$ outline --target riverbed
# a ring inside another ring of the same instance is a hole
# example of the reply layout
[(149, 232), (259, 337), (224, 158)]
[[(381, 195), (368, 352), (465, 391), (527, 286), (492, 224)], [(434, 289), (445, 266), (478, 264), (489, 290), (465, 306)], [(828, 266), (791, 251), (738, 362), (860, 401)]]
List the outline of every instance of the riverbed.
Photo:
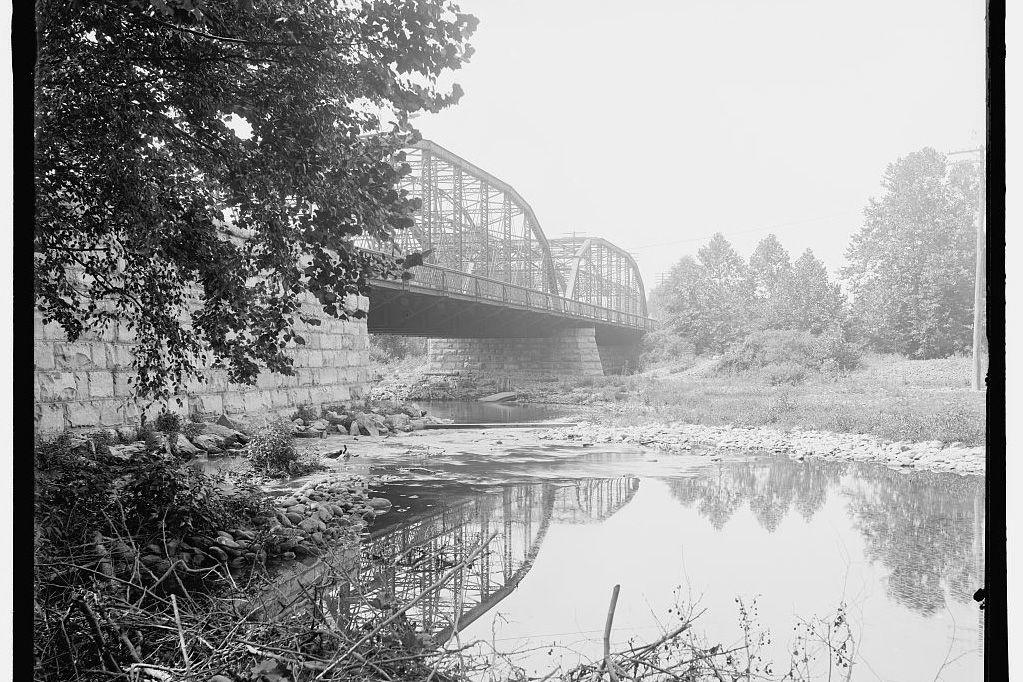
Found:
[[(625, 443), (576, 443), (543, 440), (546, 429), (497, 429), (454, 431), (422, 431), (391, 438), (346, 438), (352, 457), (331, 466), (375, 480), (372, 493), (390, 499), (394, 508), (371, 525), (365, 538), (362, 582), (367, 597), (403, 602), (429, 592), (408, 615), (416, 628), (451, 646), (483, 638), (532, 675), (600, 656), (602, 627), (612, 586), (621, 584), (612, 640), (618, 646), (655, 639), (671, 622), (676, 604), (695, 604), (703, 612), (694, 627), (711, 643), (734, 644), (742, 637), (737, 607), (756, 605), (756, 627), (771, 634), (761, 654), (779, 677), (787, 670), (795, 625), (832, 614), (844, 602), (856, 645), (853, 680), (980, 680), (982, 672), (982, 612), (971, 598), (983, 575), (983, 478), (945, 473), (897, 470), (867, 462), (797, 461), (778, 455), (699, 447), (677, 454)], [(494, 537), (481, 557), (460, 569), (459, 562), (492, 533)], [(429, 588), (452, 568), (457, 569), (441, 590)], [(547, 412), (532, 419), (572, 418)]]

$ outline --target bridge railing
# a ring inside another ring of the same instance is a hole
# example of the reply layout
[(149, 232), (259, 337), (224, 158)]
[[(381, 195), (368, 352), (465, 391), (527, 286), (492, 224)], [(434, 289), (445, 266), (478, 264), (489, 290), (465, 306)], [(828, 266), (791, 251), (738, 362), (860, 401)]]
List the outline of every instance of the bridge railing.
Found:
[(401, 283), (403, 288), (419, 287), (467, 296), (480, 300), (499, 302), (541, 310), (546, 310), (575, 317), (647, 330), (652, 329), (654, 321), (645, 316), (595, 305), (482, 276), (450, 269), (430, 264), (424, 264), (412, 267), (413, 280)]

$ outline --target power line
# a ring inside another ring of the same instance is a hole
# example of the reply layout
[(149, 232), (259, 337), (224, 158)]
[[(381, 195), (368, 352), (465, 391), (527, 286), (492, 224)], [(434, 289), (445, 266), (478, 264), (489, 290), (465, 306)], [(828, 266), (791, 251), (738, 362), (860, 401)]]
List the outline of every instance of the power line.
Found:
[[(726, 237), (797, 226), (846, 216), (860, 213), (860, 211), (848, 211), (836, 214), (797, 221), (776, 224), (722, 234)], [(703, 241), (712, 238), (715, 232), (704, 236), (682, 239), (645, 245), (636, 247), (632, 247), (631, 251), (692, 242)]]

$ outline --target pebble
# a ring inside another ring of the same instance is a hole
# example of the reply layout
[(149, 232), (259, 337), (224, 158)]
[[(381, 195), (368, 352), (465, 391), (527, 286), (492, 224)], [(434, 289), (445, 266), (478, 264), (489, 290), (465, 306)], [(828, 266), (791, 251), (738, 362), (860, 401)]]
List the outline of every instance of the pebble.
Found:
[(871, 461), (903, 469), (950, 471), (963, 475), (984, 475), (985, 455), (983, 446), (967, 447), (957, 444), (946, 445), (936, 440), (913, 443), (901, 442), (893, 443), (868, 434), (847, 434), (795, 429), (786, 432), (762, 427), (756, 428), (675, 423), (671, 424), (648, 424), (609, 429), (603, 425), (581, 421), (573, 427), (541, 435), (541, 439), (563, 439), (591, 442), (631, 442), (672, 452), (691, 451), (694, 447), (754, 451), (758, 450), (785, 454), (799, 462), (811, 457), (839, 461)]

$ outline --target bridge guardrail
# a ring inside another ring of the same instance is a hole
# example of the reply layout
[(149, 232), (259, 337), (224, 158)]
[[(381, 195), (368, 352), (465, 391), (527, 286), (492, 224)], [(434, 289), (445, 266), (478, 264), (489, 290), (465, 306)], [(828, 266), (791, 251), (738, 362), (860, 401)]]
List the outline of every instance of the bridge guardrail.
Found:
[(403, 288), (407, 289), (413, 286), (460, 294), (482, 300), (509, 303), (536, 309), (553, 311), (576, 317), (647, 330), (653, 329), (654, 321), (650, 318), (637, 314), (599, 306), (474, 274), (453, 270), (430, 264), (413, 266), (414, 280), (401, 282)]

